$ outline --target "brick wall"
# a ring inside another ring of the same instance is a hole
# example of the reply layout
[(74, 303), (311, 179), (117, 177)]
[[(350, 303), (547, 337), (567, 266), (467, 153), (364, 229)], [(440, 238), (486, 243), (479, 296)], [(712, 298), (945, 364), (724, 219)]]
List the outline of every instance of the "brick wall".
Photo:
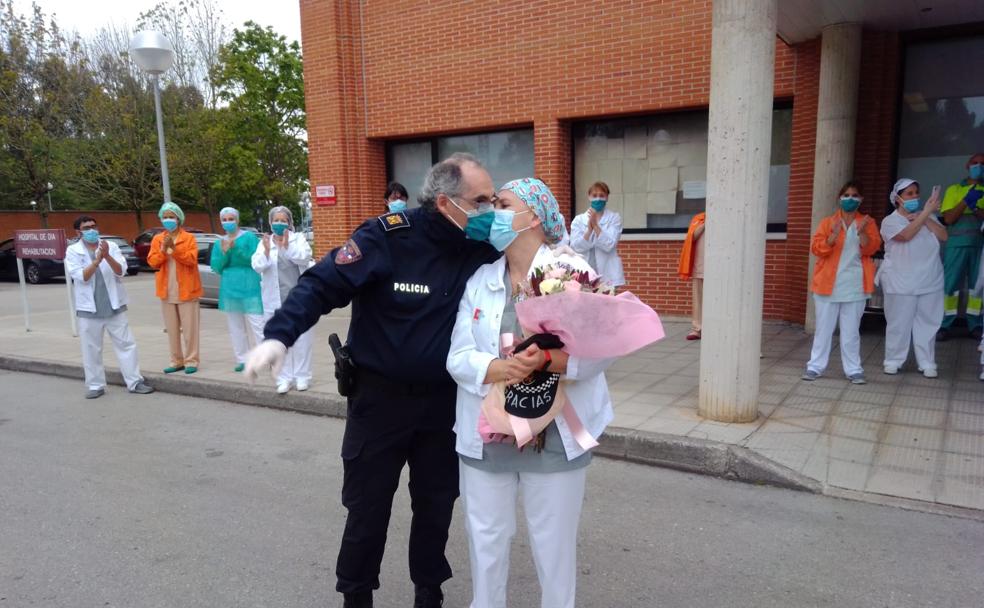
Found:
[[(449, 0), (385, 0), (365, 4), (341, 0), (301, 0), (312, 185), (332, 183), (339, 187), (338, 206), (314, 209), (316, 244), (320, 252), (338, 245), (363, 218), (379, 214), (385, 181), (384, 140), (533, 126), (536, 175), (548, 183), (565, 209), (571, 208), (571, 122), (594, 118), (645, 114), (706, 107), (709, 101), (711, 0), (668, 0), (660, 3), (616, 0), (599, 3), (573, 3), (562, 0), (461, 2)], [(817, 40), (790, 48), (776, 39), (775, 97), (794, 100), (788, 241), (770, 241), (766, 247), (765, 317), (804, 322), (820, 46)], [(864, 134), (859, 132), (858, 167), (863, 180), (885, 181), (895, 114), (878, 115), (878, 105), (886, 95), (894, 100), (897, 78), (868, 78), (898, 57), (891, 36), (865, 33), (861, 96)], [(690, 286), (676, 277), (680, 241), (625, 241), (620, 245), (630, 289), (665, 314), (689, 314)]]
[[(101, 234), (121, 236), (130, 241), (140, 233), (134, 212), (120, 211), (55, 211), (48, 214), (47, 223), (49, 228), (63, 228), (70, 239), (75, 234), (73, 224), (76, 218), (83, 214), (96, 218)], [(38, 229), (42, 227), (40, 215), (36, 212), (0, 211), (0, 240), (12, 238), (16, 229)], [(188, 227), (198, 228), (206, 232), (210, 230), (209, 217), (206, 212), (186, 212), (186, 223)], [(156, 212), (143, 212), (142, 217), (144, 229), (160, 225)]]

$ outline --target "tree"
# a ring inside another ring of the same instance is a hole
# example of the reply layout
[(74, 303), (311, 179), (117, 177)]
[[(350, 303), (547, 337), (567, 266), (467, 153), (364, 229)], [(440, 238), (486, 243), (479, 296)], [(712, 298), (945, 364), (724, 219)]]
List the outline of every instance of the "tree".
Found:
[(242, 30), (234, 30), (232, 40), (220, 50), (220, 64), (213, 75), (221, 100), (227, 103), (233, 117), (234, 132), (241, 146), (252, 153), (258, 161), (262, 174), (257, 198), (270, 201), (274, 204), (296, 203), (307, 175), (307, 161), (302, 60), (298, 43), (287, 43), (286, 38), (253, 22), (247, 22)]
[(214, 108), (218, 99), (216, 88), (210, 76), (218, 68), (220, 48), (228, 41), (228, 32), (221, 9), (211, 0), (180, 0), (176, 3), (171, 1), (161, 2), (139, 16), (138, 29), (152, 29), (162, 32), (171, 42), (175, 51), (175, 63), (165, 76), (165, 82), (175, 82), (181, 87), (195, 87), (201, 92), (208, 107)]
[(171, 165), (174, 177), (172, 188), (178, 198), (192, 202), (209, 213), (211, 231), (216, 233), (216, 219), (219, 209), (225, 206), (244, 207), (244, 212), (251, 208), (262, 174), (258, 161), (251, 151), (239, 143), (234, 136), (233, 123), (235, 119), (228, 108), (216, 109), (204, 107), (177, 114), (174, 120), (174, 135), (171, 139)]
[(53, 21), (49, 22), (36, 4), (29, 18), (16, 13), (11, 0), (0, 0), (0, 131), (0, 144), (4, 157), (0, 165), (4, 173), (0, 180), (0, 199), (9, 207), (22, 207), (29, 199), (44, 203), (51, 182), (63, 187), (71, 175), (66, 169), (64, 141), (85, 131), (84, 100), (94, 86), (79, 38), (66, 39)]

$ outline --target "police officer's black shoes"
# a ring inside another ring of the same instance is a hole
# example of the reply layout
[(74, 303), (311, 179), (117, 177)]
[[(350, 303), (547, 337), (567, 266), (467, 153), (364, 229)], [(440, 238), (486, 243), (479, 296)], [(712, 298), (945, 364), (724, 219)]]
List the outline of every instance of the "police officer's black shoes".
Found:
[(440, 586), (431, 586), (415, 585), (415, 595), (414, 608), (442, 608), (444, 596), (442, 592)]
[(373, 600), (371, 591), (365, 591), (367, 592), (351, 593), (344, 594), (344, 599), (343, 608), (373, 608)]

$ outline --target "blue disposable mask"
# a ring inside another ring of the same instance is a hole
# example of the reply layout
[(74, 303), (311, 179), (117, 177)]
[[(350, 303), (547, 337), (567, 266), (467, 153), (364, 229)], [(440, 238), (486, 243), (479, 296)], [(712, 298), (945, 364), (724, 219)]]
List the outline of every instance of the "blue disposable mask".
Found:
[(984, 164), (976, 163), (969, 167), (969, 175), (970, 179), (977, 180), (981, 180), (984, 176)]
[(387, 203), (387, 207), (391, 213), (395, 213), (404, 212), (407, 208), (407, 201), (398, 199)]
[(605, 208), (607, 203), (606, 199), (597, 198), (591, 200), (590, 203), (591, 208), (597, 212), (602, 212)]
[(843, 211), (850, 213), (856, 211), (859, 207), (861, 202), (860, 199), (853, 197), (841, 197), (840, 200), (840, 205)]
[(178, 222), (176, 219), (168, 218), (162, 220), (162, 226), (168, 231), (172, 232), (176, 230), (178, 226)]
[(82, 231), (82, 240), (87, 243), (91, 244), (95, 244), (99, 242), (99, 233), (97, 229), (91, 228)]
[(463, 229), (467, 238), (478, 241), (484, 242), (488, 242), (492, 224), (495, 218), (494, 209), (491, 204), (485, 203), (475, 210), (467, 211), (458, 205), (454, 200), (449, 198), (452, 203), (467, 216), (467, 222)]
[(919, 198), (907, 200), (903, 200), (903, 206), (908, 212), (913, 213), (918, 211), (922, 208), (922, 204)]
[(271, 224), (271, 228), (274, 234), (278, 236), (282, 236), (285, 232), (289, 226), (289, 224), (285, 222), (275, 222)]
[(490, 230), (489, 241), (491, 245), (501, 252), (505, 250), (518, 236), (519, 233), (529, 230), (531, 226), (518, 230), (514, 230), (512, 226), (515, 216), (532, 212), (528, 209), (518, 213), (508, 209), (498, 209), (494, 211), (494, 218)]
[(237, 228), (238, 223), (234, 221), (222, 221), (221, 225), (224, 231), (228, 234), (234, 233)]

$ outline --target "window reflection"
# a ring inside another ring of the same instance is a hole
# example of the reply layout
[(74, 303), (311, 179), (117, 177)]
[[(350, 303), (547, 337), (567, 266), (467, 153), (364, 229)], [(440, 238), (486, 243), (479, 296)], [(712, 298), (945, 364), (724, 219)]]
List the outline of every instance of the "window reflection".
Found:
[[(605, 181), (611, 189), (608, 206), (622, 214), (625, 230), (685, 231), (693, 214), (706, 210), (706, 170), (708, 150), (708, 115), (707, 110), (625, 119), (579, 123), (573, 126), (575, 201), (576, 214), (588, 208), (587, 188), (596, 181)], [(767, 220), (769, 224), (786, 224), (792, 126), (792, 109), (774, 110), (770, 178), (770, 191)]]

